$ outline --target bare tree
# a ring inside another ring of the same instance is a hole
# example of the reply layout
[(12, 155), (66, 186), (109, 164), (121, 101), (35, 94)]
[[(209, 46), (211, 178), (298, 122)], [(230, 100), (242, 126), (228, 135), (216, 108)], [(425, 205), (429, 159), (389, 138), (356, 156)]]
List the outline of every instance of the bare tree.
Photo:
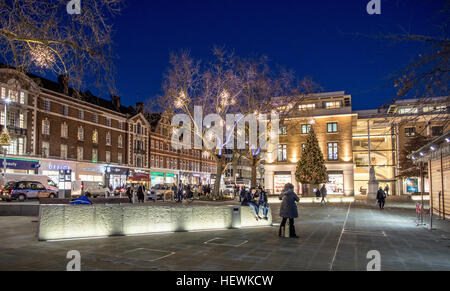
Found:
[(114, 71), (112, 59), (112, 28), (111, 19), (121, 11), (121, 0), (106, 0), (82, 1), (80, 14), (69, 14), (66, 8), (70, 1), (66, 0), (47, 0), (43, 1), (27, 0), (0, 0), (0, 53), (7, 64), (23, 70), (32, 71), (38, 70), (42, 73), (52, 73), (58, 75), (66, 75), (69, 79), (72, 86), (80, 87), (86, 76), (89, 75), (96, 78), (97, 85), (106, 85), (112, 93), (115, 89), (113, 76)]

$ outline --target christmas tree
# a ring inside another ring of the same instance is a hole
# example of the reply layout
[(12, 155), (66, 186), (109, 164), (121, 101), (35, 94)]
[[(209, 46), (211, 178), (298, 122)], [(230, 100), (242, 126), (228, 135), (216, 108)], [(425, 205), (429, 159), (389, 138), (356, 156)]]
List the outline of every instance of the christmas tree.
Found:
[(311, 128), (306, 144), (302, 152), (301, 158), (298, 163), (296, 173), (296, 180), (303, 185), (307, 184), (316, 185), (328, 182), (328, 175), (323, 154), (319, 146), (318, 140), (313, 128)]

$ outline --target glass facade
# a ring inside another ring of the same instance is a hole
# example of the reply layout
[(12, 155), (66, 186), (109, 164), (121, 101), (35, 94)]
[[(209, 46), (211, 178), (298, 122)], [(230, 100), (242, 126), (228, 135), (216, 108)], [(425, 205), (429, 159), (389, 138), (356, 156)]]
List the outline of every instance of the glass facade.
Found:
[[(359, 194), (366, 195), (368, 190), (369, 176), (369, 167), (374, 166), (376, 177), (380, 184), (380, 188), (388, 186), (390, 190), (390, 195), (395, 189), (395, 177), (396, 155), (395, 147), (396, 139), (391, 124), (384, 119), (362, 119), (360, 118), (357, 123), (357, 127), (353, 131), (353, 151), (355, 167), (354, 172), (355, 194)], [(369, 131), (370, 133), (370, 156), (369, 153)]]

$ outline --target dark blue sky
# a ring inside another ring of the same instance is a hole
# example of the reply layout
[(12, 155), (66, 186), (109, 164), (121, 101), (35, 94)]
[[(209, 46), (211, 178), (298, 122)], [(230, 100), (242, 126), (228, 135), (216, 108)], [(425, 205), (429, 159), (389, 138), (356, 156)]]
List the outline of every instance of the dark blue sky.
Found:
[(294, 70), (298, 75), (311, 77), (327, 91), (345, 91), (353, 95), (354, 109), (376, 108), (396, 97), (391, 75), (406, 66), (417, 55), (419, 47), (413, 43), (395, 44), (372, 36), (408, 31), (419, 34), (437, 34), (440, 23), (437, 13), (445, 1), (435, 0), (401, 0), (382, 1), (382, 15), (368, 15), (366, 11), (367, 0), (159, 0), (128, 0), (124, 11), (115, 21), (116, 54), (121, 58), (117, 62), (117, 87), (124, 104), (131, 105), (160, 93), (163, 74), (167, 71), (170, 52), (189, 48), (195, 58), (208, 58), (214, 44), (234, 49), (238, 56), (267, 55), (272, 62)]

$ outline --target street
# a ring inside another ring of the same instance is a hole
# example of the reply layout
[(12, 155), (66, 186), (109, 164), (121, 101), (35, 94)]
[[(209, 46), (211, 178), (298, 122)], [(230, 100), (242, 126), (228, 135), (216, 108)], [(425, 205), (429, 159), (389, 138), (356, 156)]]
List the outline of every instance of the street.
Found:
[(299, 205), (300, 218), (296, 222), (297, 233), (301, 239), (287, 239), (277, 237), (280, 220), (278, 216), (279, 203), (272, 205), (275, 227), (203, 232), (172, 233), (143, 236), (117, 237), (86, 240), (50, 242), (38, 242), (36, 238), (37, 226), (36, 217), (0, 217), (0, 270), (47, 270), (64, 271), (69, 260), (65, 258), (68, 251), (77, 250), (81, 255), (81, 269), (85, 271), (92, 270), (135, 270), (210, 271), (251, 271), (262, 270), (299, 271), (303, 270), (332, 271), (352, 270), (357, 271), (365, 271), (370, 260), (367, 256), (368, 252), (374, 250), (381, 254), (381, 271), (450, 270), (450, 226), (448, 222), (436, 221), (436, 230), (430, 231), (420, 226), (416, 226), (414, 210), (388, 207), (383, 212), (373, 207), (351, 204), (347, 203), (321, 207), (317, 205)]

